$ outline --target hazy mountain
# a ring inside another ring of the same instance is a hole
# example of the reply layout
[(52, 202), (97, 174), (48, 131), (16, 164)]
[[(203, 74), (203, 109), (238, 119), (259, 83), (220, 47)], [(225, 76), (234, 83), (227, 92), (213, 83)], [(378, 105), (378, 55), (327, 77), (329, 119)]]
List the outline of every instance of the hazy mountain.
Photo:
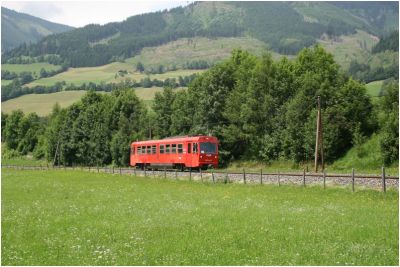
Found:
[(44, 54), (58, 54), (71, 66), (75, 67), (86, 66), (96, 66), (131, 57), (139, 53), (142, 48), (150, 46), (157, 46), (180, 38), (200, 36), (212, 38), (227, 37), (250, 36), (264, 42), (273, 50), (281, 54), (294, 54), (303, 48), (315, 44), (322, 35), (332, 37), (353, 34), (359, 29), (376, 36), (382, 36), (398, 28), (398, 2), (245, 2), (197, 2), (184, 7), (180, 7), (167, 10), (134, 16), (118, 23), (110, 23), (102, 26), (93, 24), (67, 32), (46, 37), (36, 44), (28, 46), (24, 45), (3, 55), (3, 62), (11, 58), (25, 55), (38, 56)]
[(24, 13), (20, 13), (3, 7), (1, 7), (1, 40), (2, 52), (16, 47), (24, 43), (31, 43), (36, 42), (48, 35), (55, 33), (60, 33), (68, 31), (74, 28), (66, 25), (64, 25), (50, 22)]

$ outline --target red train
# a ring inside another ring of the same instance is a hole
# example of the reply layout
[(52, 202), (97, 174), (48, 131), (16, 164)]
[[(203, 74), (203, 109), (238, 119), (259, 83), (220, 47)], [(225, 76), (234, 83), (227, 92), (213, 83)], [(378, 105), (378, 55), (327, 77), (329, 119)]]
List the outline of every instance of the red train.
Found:
[(217, 169), (218, 163), (218, 140), (216, 137), (208, 136), (186, 136), (184, 137), (174, 137), (158, 140), (154, 140), (133, 142), (131, 146), (130, 165), (140, 168), (172, 168), (182, 170), (186, 168), (195, 169), (206, 169), (211, 166)]

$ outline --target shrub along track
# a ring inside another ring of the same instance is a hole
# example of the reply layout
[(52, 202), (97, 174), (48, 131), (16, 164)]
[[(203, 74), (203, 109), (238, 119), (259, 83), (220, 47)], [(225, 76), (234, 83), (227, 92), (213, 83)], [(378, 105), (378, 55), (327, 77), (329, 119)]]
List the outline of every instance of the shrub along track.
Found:
[(10, 168), (18, 170), (46, 170), (53, 169), (74, 171), (79, 170), (91, 172), (97, 172), (108, 173), (116, 175), (129, 175), (142, 176), (152, 178), (157, 178), (183, 180), (189, 180), (216, 183), (231, 183), (254, 184), (298, 185), (306, 186), (309, 185), (320, 185), (324, 187), (331, 186), (344, 186), (351, 187), (354, 192), (356, 187), (369, 188), (385, 191), (388, 187), (398, 190), (399, 186), (399, 177), (385, 175), (384, 168), (381, 175), (344, 174), (308, 173), (309, 172), (297, 173), (263, 173), (261, 169), (259, 173), (249, 172), (236, 172), (192, 171), (190, 170), (181, 172), (176, 170), (155, 170), (153, 169), (143, 170), (132, 168), (96, 167), (73, 167), (57, 166), (53, 167), (48, 165), (44, 166), (30, 166), (2, 165), (2, 168)]

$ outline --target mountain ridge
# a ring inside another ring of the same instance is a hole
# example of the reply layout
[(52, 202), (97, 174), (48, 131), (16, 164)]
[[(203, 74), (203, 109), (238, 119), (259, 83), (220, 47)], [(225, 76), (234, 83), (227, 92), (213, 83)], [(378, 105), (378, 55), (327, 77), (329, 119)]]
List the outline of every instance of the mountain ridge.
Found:
[(18, 46), (24, 43), (37, 42), (42, 38), (48, 35), (56, 33), (61, 33), (70, 30), (74, 29), (74, 27), (48, 21), (41, 18), (24, 13), (15, 11), (1, 6), (1, 14), (2, 24), (1, 28), (2, 34), (1, 38), (2, 40), (1, 47), (2, 45), (2, 52), (9, 50)]

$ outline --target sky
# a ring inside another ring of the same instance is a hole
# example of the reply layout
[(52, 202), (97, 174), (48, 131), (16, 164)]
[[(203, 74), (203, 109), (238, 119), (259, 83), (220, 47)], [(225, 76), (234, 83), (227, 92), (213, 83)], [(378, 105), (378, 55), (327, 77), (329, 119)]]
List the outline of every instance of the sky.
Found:
[(1, 6), (20, 12), (29, 14), (52, 22), (59, 23), (75, 27), (81, 27), (93, 23), (102, 25), (111, 22), (117, 22), (122, 21), (128, 17), (139, 14), (168, 9), (175, 7), (187, 5), (193, 1), (169, 0), (147, 0), (129, 1), (125, 0), (107, 1), (95, 1), (91, 0), (81, 1), (72, 0), (66, 1), (17, 1), (1, 1)]

